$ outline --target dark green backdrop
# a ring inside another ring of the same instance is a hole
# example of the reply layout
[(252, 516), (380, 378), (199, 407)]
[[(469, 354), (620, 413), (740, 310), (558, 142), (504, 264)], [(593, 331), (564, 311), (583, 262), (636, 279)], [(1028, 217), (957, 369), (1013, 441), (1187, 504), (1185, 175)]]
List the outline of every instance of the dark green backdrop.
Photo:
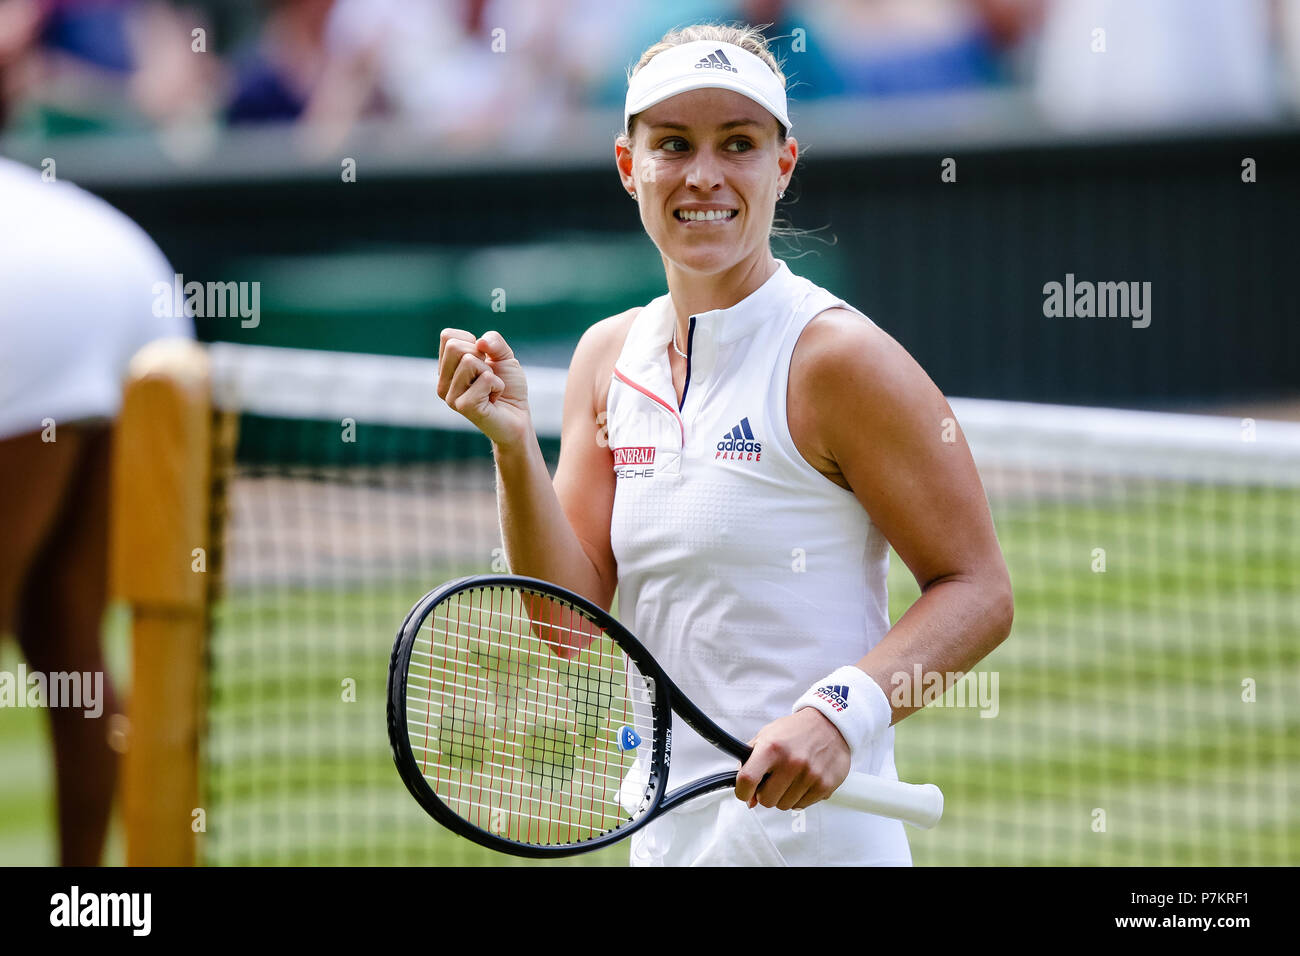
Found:
[[(1300, 391), (1300, 336), (1294, 287), (1300, 215), (1300, 138), (1294, 132), (958, 151), (956, 184), (940, 182), (942, 151), (808, 157), (780, 209), (800, 228), (827, 227), (800, 244), (801, 258), (777, 243), (792, 267), (850, 300), (903, 342), (948, 394), (1057, 402), (1161, 406), (1278, 396)], [(98, 190), (150, 231), (187, 280), (260, 281), (262, 315), (258, 329), (244, 329), (230, 317), (200, 323), (204, 338), (433, 356), (441, 327), (499, 328), (533, 360), (562, 365), (585, 326), (664, 292), (662, 266), (611, 166), (554, 171), (363, 176), (351, 185), (332, 177), (118, 186)], [(1044, 318), (1043, 285), (1071, 274), (1092, 281), (1150, 281), (1152, 324), (1135, 330), (1126, 319)], [(1242, 183), (1242, 158), (1256, 160), (1258, 182)]]

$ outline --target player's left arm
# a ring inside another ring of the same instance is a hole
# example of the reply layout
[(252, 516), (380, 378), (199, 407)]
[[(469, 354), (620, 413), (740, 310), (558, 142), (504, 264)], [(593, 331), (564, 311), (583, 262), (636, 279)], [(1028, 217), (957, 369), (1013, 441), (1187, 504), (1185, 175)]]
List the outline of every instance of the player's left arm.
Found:
[[(869, 654), (855, 662), (889, 696), (894, 723), (921, 707), (914, 695), (895, 694), (901, 674), (910, 679), (917, 664), (925, 675), (966, 673), (1010, 633), (1013, 611), (1011, 584), (973, 458), (947, 401), (925, 372), (892, 337), (848, 310), (832, 309), (808, 323), (791, 360), (787, 409), (791, 434), (804, 457), (825, 476), (852, 491), (917, 580), (922, 595)], [(816, 709), (807, 708), (765, 726), (754, 739), (754, 753), (742, 769), (735, 789), (740, 800), (785, 809), (809, 806), (832, 793), (849, 773), (849, 747), (834, 725)]]

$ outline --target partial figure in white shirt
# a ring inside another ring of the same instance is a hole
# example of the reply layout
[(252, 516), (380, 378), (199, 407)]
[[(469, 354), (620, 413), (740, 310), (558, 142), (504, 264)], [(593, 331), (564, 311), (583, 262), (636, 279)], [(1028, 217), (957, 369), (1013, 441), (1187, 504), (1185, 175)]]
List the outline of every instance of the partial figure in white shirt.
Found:
[(0, 530), (0, 634), (16, 637), (30, 673), (102, 675), (102, 696), (92, 710), (49, 707), (56, 767), (60, 860), (64, 865), (96, 865), (101, 858), (116, 776), (116, 757), (108, 741), (110, 719), (119, 708), (101, 651), (101, 621), (106, 604), (108, 492), (112, 421), (120, 409), (122, 384), (131, 356), (156, 338), (194, 335), (190, 319), (155, 307), (155, 283), (173, 284), (173, 269), (152, 240), (127, 217), (103, 201), (71, 185), (43, 179), (38, 171), (0, 158)]

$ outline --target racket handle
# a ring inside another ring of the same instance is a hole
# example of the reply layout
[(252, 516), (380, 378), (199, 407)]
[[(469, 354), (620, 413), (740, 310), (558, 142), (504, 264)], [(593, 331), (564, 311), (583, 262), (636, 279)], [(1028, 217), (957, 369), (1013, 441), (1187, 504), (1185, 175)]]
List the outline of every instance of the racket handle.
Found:
[(937, 824), (943, 813), (944, 798), (939, 788), (933, 784), (913, 784), (887, 779), (864, 773), (850, 773), (844, 782), (828, 799), (836, 805), (869, 813), (898, 819), (922, 829), (928, 829)]

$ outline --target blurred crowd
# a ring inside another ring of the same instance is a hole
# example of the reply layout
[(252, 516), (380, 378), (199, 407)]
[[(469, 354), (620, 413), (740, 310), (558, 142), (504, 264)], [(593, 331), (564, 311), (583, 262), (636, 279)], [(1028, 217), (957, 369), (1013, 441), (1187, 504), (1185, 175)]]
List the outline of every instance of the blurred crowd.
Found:
[(275, 123), (290, 123), (338, 133), (365, 119), (387, 117), (430, 139), (474, 146), (561, 129), (573, 110), (619, 106), (629, 65), (671, 27), (707, 19), (764, 24), (789, 77), (794, 105), (830, 96), (889, 97), (1014, 86), (1032, 92), (1047, 120), (1066, 126), (1187, 124), (1266, 119), (1294, 113), (1300, 87), (1300, 0), (206, 0), (0, 0), (0, 129), (34, 134)]

